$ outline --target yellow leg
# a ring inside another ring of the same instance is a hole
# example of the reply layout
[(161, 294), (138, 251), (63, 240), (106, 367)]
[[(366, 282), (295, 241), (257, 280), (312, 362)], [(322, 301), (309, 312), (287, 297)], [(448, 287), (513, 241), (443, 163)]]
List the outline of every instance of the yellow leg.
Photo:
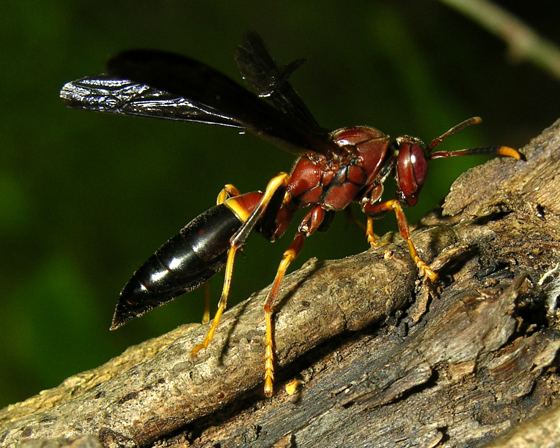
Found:
[(266, 338), (265, 345), (265, 364), (264, 387), (264, 393), (266, 397), (271, 397), (274, 391), (273, 387), (274, 381), (274, 347), (273, 332), (272, 311), (265, 311)]
[[(191, 352), (191, 356), (195, 357), (200, 350), (207, 348), (213, 338), (220, 321), (222, 315), (226, 308), (230, 289), (236, 252), (244, 244), (245, 240), (256, 224), (266, 209), (275, 192), (281, 187), (287, 184), (289, 177), (288, 173), (281, 173), (270, 180), (257, 207), (237, 232), (231, 239), (226, 263), (223, 288), (216, 313), (209, 329), (203, 342), (195, 346)], [(240, 192), (233, 185), (227, 184), (218, 196), (217, 201), (226, 200), (229, 194), (235, 195)]]
[(238, 196), (240, 195), (240, 191), (232, 184), (226, 184), (219, 193), (217, 197), (216, 204), (218, 205), (222, 204), (228, 199), (231, 197)]
[[(280, 285), (290, 264), (296, 257), (299, 251), (291, 247), (283, 253), (283, 257), (280, 263), (273, 283), (264, 306), (266, 330), (265, 343), (265, 362), (264, 385), (264, 393), (266, 397), (272, 397), (274, 389), (273, 387), (274, 379), (274, 337), (272, 317), (273, 315), (273, 304), (278, 294)], [(301, 242), (298, 241), (301, 248)], [(302, 236), (302, 234), (297, 234)]]
[(437, 273), (430, 268), (420, 257), (411, 239), (407, 221), (403, 210), (398, 200), (393, 199), (381, 203), (364, 207), (364, 212), (368, 214), (378, 214), (392, 210), (395, 213), (399, 229), (400, 235), (406, 240), (409, 250), (409, 252), (418, 269), (421, 276), (426, 277), (432, 282), (436, 281), (438, 277)]
[(300, 392), (301, 387), (304, 383), (301, 379), (297, 378), (294, 378), (285, 385), (285, 389), (287, 394), (291, 396), (292, 396)]
[[(362, 205), (369, 204), (370, 207), (374, 207), (377, 202), (381, 197), (383, 193), (383, 184), (378, 184), (372, 188), (368, 195), (369, 197), (362, 198)], [(367, 240), (371, 247), (380, 247), (383, 243), (378, 242), (374, 233), (373, 226), (373, 216), (367, 216), (366, 227), (366, 236)]]
[(226, 264), (224, 282), (221, 296), (218, 304), (218, 308), (211, 325), (204, 340), (201, 344), (197, 344), (191, 351), (191, 356), (195, 357), (199, 351), (208, 347), (214, 336), (214, 334), (220, 321), (222, 315), (227, 305), (227, 301), (231, 284), (235, 255), (238, 248), (235, 246), (231, 246), (229, 250)]
[[(231, 239), (231, 244), (240, 247), (243, 245), (246, 239), (266, 210), (272, 198), (278, 189), (286, 186), (289, 180), (289, 176), (286, 172), (281, 172), (269, 181), (261, 199), (258, 205), (241, 228), (237, 232)], [(285, 203), (289, 198), (287, 194), (284, 198)]]
[(401, 235), (407, 242), (410, 254), (418, 269), (421, 276), (426, 276), (430, 281), (435, 282), (438, 277), (437, 273), (432, 270), (419, 256), (413, 243), (410, 237), (407, 220), (401, 205), (397, 200), (390, 200), (385, 203), (395, 212), (399, 229)]
[(209, 283), (205, 283), (207, 284), (204, 284), (204, 308), (203, 312), (202, 323), (205, 324), (209, 322), (210, 320), (210, 292)]
[(371, 247), (377, 247), (378, 245), (373, 229), (373, 218), (371, 217), (367, 217), (366, 230), (366, 234), (367, 240)]
[[(219, 205), (223, 204), (226, 200), (232, 197), (240, 195), (240, 191), (232, 184), (226, 184), (220, 191), (217, 197), (216, 204)], [(210, 293), (210, 288), (207, 282), (204, 286), (204, 306), (202, 319), (202, 323), (205, 324), (210, 321), (210, 302), (211, 298)]]
[(327, 213), (320, 206), (316, 206), (308, 212), (302, 221), (294, 238), (287, 250), (284, 253), (279, 265), (272, 285), (264, 305), (265, 321), (266, 326), (265, 349), (264, 395), (270, 398), (273, 394), (274, 388), (274, 333), (273, 322), (274, 304), (278, 295), (281, 283), (290, 265), (300, 252), (303, 246), (304, 240), (317, 230), (321, 225)]
[(426, 277), (432, 282), (436, 281), (439, 275), (429, 267), (429, 265), (424, 262), (417, 253), (414, 245), (411, 239), (408, 239), (407, 242), (409, 249), (410, 254), (412, 258), (416, 264), (418, 269), (421, 276)]

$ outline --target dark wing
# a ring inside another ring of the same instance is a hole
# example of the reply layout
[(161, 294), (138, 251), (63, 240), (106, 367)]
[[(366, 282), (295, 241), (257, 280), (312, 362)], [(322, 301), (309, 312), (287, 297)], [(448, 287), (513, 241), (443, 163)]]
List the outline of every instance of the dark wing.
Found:
[(271, 55), (267, 50), (261, 37), (255, 33), (247, 33), (235, 54), (235, 59), (243, 79), (249, 83), (260, 97), (266, 98), (279, 110), (285, 115), (296, 121), (300, 127), (305, 128), (312, 132), (319, 134), (326, 132), (319, 125), (305, 104), (288, 81), (289, 76), (303, 63), (303, 59), (296, 60), (282, 68), (278, 67)]
[(69, 107), (128, 115), (134, 115), (197, 122), (208, 124), (215, 124), (223, 126), (242, 127), (240, 123), (222, 114), (217, 110), (189, 100), (181, 96), (175, 95), (146, 85), (107, 75), (101, 75), (94, 77), (88, 77), (66, 83), (60, 91), (60, 96)]
[(198, 61), (177, 54), (153, 50), (133, 50), (123, 52), (110, 60), (107, 67), (108, 75), (82, 79), (65, 85), (60, 95), (70, 106), (96, 110), (198, 122), (243, 128), (260, 136), (271, 139), (297, 154), (330, 145), (326, 133), (319, 135), (299, 126), (297, 122), (221, 73)]

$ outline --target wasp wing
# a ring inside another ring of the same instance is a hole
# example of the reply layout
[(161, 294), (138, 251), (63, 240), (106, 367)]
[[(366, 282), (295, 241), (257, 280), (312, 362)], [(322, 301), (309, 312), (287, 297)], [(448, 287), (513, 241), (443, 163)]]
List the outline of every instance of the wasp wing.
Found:
[(296, 121), (300, 127), (316, 134), (325, 134), (325, 130), (321, 128), (303, 101), (288, 81), (289, 76), (306, 61), (302, 59), (297, 60), (281, 68), (277, 65), (267, 49), (261, 37), (255, 33), (247, 33), (235, 54), (235, 59), (243, 79), (247, 81), (259, 96), (267, 99), (279, 110), (285, 115)]
[(60, 96), (67, 105), (74, 108), (113, 113), (131, 115), (214, 124), (224, 126), (241, 127), (240, 123), (222, 114), (217, 110), (196, 102), (190, 101), (186, 98), (163, 91), (147, 85), (108, 75), (93, 76), (66, 83), (61, 89)]
[(190, 58), (172, 53), (154, 50), (130, 50), (119, 54), (110, 60), (107, 67), (108, 75), (86, 78), (66, 84), (61, 91), (61, 97), (72, 107), (162, 118), (197, 122), (242, 128), (273, 141), (297, 154), (311, 150), (324, 144), (326, 134), (319, 136), (300, 128), (295, 121), (226, 76), (205, 64)]

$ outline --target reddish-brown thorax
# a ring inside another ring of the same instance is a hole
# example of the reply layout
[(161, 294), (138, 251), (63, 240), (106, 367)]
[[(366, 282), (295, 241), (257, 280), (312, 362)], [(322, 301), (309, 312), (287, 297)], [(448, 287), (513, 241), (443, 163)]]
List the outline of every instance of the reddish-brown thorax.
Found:
[(390, 138), (377, 129), (366, 127), (351, 127), (337, 130), (331, 133), (331, 139), (340, 150), (332, 153), (332, 157), (321, 155), (314, 153), (300, 157), (296, 162), (292, 170), (286, 190), (291, 197), (292, 201), (300, 207), (319, 205), (326, 210), (339, 211), (344, 209), (353, 201), (359, 199), (376, 184), (383, 165), (387, 158), (392, 156), (388, 153)]

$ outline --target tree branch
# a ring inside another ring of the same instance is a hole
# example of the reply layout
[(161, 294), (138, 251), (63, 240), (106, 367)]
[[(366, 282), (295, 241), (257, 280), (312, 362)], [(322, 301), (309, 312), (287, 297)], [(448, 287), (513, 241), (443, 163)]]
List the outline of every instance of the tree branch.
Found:
[(508, 46), (511, 56), (517, 60), (528, 60), (548, 72), (556, 78), (560, 80), (560, 49), (553, 43), (543, 38), (529, 26), (515, 16), (499, 6), (487, 0), (441, 0), (442, 2), (466, 15), (483, 27), (504, 40)]
[[(192, 361), (188, 353), (204, 337), (205, 325), (185, 325), (168, 334), (133, 347), (101, 367), (68, 378), (62, 385), (0, 411), (0, 446), (49, 442), (54, 446), (136, 446), (156, 443), (160, 446), (363, 446), (391, 446), (480, 445), (499, 436), (513, 437), (520, 421), (532, 428), (558, 422), (558, 411), (536, 416), (551, 405), (558, 393), (557, 356), (560, 345), (556, 305), (559, 277), (554, 272), (544, 277), (560, 260), (560, 182), (560, 123), (555, 124), (523, 149), (529, 161), (495, 159), (462, 175), (453, 186), (441, 213), (427, 216), (412, 236), (421, 253), (440, 271), (441, 279), (435, 288), (420, 282), (405, 245), (398, 236), (392, 244), (341, 260), (322, 262), (313, 260), (286, 278), (276, 317), (278, 387), (296, 376), (304, 383), (294, 396), (280, 389), (270, 401), (262, 398), (264, 327), (262, 307), (266, 291), (262, 291), (226, 313), (211, 346)], [(552, 431), (539, 431), (539, 442), (550, 440)]]

